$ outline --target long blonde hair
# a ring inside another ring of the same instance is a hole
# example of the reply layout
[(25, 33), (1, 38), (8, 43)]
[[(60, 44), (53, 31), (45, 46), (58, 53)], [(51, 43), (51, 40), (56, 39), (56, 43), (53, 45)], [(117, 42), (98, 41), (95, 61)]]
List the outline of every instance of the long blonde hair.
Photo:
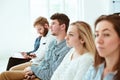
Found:
[(85, 23), (87, 22), (80, 21), (76, 21), (76, 22), (71, 23), (71, 25), (75, 26), (79, 29), (78, 30), (80, 36), (79, 37), (84, 40), (85, 44), (84, 42), (84, 46), (88, 51), (89, 52), (94, 55), (95, 53), (95, 45), (93, 36), (92, 31), (89, 25), (90, 24)]

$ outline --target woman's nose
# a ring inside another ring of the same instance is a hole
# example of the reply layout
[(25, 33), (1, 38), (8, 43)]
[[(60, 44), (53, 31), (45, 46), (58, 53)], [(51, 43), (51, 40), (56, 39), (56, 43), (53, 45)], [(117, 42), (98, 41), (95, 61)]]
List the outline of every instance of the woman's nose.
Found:
[(99, 36), (95, 39), (97, 43), (102, 44), (104, 41), (102, 36), (101, 35)]

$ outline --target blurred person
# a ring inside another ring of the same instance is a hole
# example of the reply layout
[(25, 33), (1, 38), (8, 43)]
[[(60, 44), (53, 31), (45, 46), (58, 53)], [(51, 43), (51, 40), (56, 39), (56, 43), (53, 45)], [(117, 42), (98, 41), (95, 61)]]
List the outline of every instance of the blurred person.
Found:
[[(40, 61), (42, 61), (40, 60), (44, 57), (45, 49), (48, 49), (47, 48), (47, 46), (50, 42), (52, 38), (51, 37), (49, 33), (49, 29), (47, 28), (49, 28), (49, 24), (46, 18), (41, 16), (37, 18), (34, 23), (34, 27), (37, 31), (37, 34), (38, 32), (41, 37), (41, 42), (36, 42), (36, 46), (38, 43), (40, 45), (38, 50), (35, 52), (28, 53), (24, 52), (22, 52), (22, 55), (25, 56), (23, 57), (27, 59), (28, 58), (33, 60), (20, 64), (19, 64), (10, 68), (10, 70), (24, 70), (24, 68), (31, 65), (31, 63), (35, 63), (36, 64)], [(15, 58), (14, 60), (18, 61), (16, 60), (19, 60)], [(21, 59), (20, 57), (19, 62)], [(44, 47), (46, 46), (46, 48)], [(10, 66), (10, 63), (9, 64)]]
[(78, 21), (74, 22), (70, 25), (68, 29), (66, 38), (67, 46), (72, 47), (72, 48), (65, 57), (59, 66), (54, 73), (51, 79), (52, 80), (82, 80), (83, 77), (87, 71), (89, 67), (93, 62), (94, 60), (95, 46), (92, 32), (90, 26), (85, 22), (81, 21)]
[(10, 71), (2, 72), (0, 75), (0, 80), (20, 80), (25, 79), (29, 80), (33, 79), (32, 80), (36, 79), (45, 80), (50, 80), (51, 77), (53, 73), (59, 65), (63, 59), (64, 57), (70, 49), (71, 48), (67, 47), (65, 38), (67, 30), (69, 25), (69, 21), (70, 21), (67, 15), (66, 15), (62, 13), (57, 13), (53, 14), (50, 18), (51, 20), (50, 30), (52, 35), (54, 35), (56, 40), (52, 41), (48, 47), (48, 50), (46, 51), (44, 59), (43, 59), (39, 65), (33, 65), (29, 67), (25, 68), (27, 69), (16, 71), (18, 70), (14, 71)]
[[(29, 54), (34, 53), (38, 50), (40, 43), (41, 38), (40, 33), (39, 35), (36, 39), (34, 45), (34, 49), (32, 51), (26, 52), (20, 52), (16, 53), (8, 59), (8, 62), (6, 70), (8, 70), (12, 67), (16, 65), (30, 61), (31, 59), (29, 56)], [(35, 56), (35, 55), (34, 54), (34, 56)]]
[(95, 61), (93, 65), (91, 66), (86, 74), (84, 79), (82, 80), (120, 80), (120, 16), (118, 15), (114, 15), (115, 14), (111, 15), (103, 15), (98, 18), (95, 23), (95, 34), (96, 38), (95, 39), (95, 43), (97, 50), (95, 56)]

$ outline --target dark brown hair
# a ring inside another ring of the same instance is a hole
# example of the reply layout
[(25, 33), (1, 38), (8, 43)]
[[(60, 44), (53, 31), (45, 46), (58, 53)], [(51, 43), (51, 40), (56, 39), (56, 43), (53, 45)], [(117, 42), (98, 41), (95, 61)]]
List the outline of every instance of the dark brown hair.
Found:
[[(100, 22), (104, 20), (110, 22), (113, 26), (113, 27), (117, 34), (120, 39), (120, 16), (115, 14), (111, 14), (113, 15), (103, 15), (98, 18), (95, 23), (95, 27), (96, 29), (96, 25)], [(116, 66), (115, 64), (113, 68), (114, 70), (115, 72), (117, 69), (117, 72), (115, 76), (114, 75), (114, 80), (119, 80), (120, 78), (120, 51), (119, 53), (119, 58), (117, 64), (116, 62)], [(95, 61), (94, 65), (96, 68), (97, 70), (97, 68), (101, 63), (105, 62), (105, 59), (104, 58), (99, 56), (98, 52), (96, 51), (95, 57)]]
[(120, 12), (116, 12), (118, 13), (114, 13), (113, 15), (117, 15), (120, 16)]
[(67, 25), (66, 26), (66, 33), (69, 25), (69, 23), (70, 21), (67, 15), (62, 13), (56, 13), (54, 14), (49, 18), (52, 20), (53, 20), (57, 19), (60, 25), (63, 24)]

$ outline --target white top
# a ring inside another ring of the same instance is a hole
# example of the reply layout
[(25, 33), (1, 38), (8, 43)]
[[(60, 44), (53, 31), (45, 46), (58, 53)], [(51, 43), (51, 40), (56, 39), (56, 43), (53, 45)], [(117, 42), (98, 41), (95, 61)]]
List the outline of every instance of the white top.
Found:
[(54, 41), (54, 37), (49, 33), (44, 37), (41, 37), (40, 45), (38, 49), (35, 53), (37, 57), (32, 59), (31, 62), (32, 60), (32, 64), (39, 64), (42, 59), (43, 59), (45, 54), (48, 49), (48, 46), (53, 39)]
[(71, 60), (71, 57), (74, 51), (74, 49), (71, 49), (65, 57), (59, 66), (54, 73), (51, 79), (52, 80), (82, 80), (82, 79), (87, 71), (89, 67), (93, 62), (94, 61), (93, 56), (89, 53), (85, 53), (79, 57), (75, 59)]

